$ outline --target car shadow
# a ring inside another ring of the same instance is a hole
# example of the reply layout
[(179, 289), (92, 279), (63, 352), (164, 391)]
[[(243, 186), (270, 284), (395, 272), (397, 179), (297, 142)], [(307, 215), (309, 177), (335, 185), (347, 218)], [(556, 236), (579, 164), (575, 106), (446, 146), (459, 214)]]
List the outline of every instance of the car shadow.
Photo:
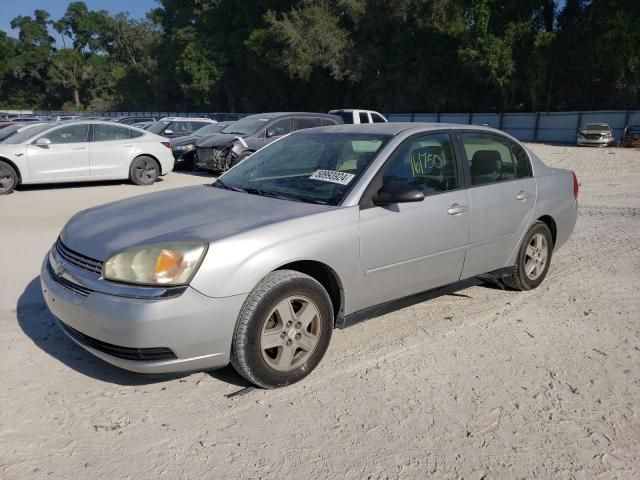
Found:
[[(106, 180), (104, 181), (71, 182), (44, 184), (33, 184), (23, 185), (21, 184), (16, 187), (16, 191), (31, 191), (50, 190), (76, 188), (89, 188), (103, 186), (133, 185), (129, 180)], [(160, 183), (164, 181), (161, 177), (156, 180), (156, 183)]]
[[(120, 369), (92, 355), (77, 345), (64, 334), (56, 324), (55, 318), (47, 308), (41, 290), (39, 277), (35, 277), (27, 286), (19, 298), (16, 309), (18, 324), (23, 331), (34, 343), (39, 348), (68, 367), (84, 375), (101, 381), (120, 385), (131, 386), (146, 385), (170, 381), (189, 376), (192, 372), (177, 374), (141, 374)], [(245, 387), (250, 385), (230, 367), (219, 370), (206, 372), (211, 377), (230, 384)]]

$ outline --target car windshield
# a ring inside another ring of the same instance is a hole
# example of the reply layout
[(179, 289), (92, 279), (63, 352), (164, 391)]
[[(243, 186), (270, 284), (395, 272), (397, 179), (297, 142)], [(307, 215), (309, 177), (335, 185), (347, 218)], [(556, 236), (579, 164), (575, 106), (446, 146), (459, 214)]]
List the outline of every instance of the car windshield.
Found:
[(153, 133), (158, 134), (162, 133), (171, 122), (169, 121), (158, 121), (147, 127), (147, 131), (149, 131)]
[(192, 133), (193, 136), (200, 137), (209, 135), (220, 132), (221, 130), (225, 128), (226, 124), (209, 124), (197, 130)]
[(6, 138), (0, 141), (1, 143), (10, 144), (18, 144), (23, 142), (55, 126), (55, 124), (47, 123), (42, 124), (38, 124), (26, 126), (21, 124), (19, 127), (19, 131)]
[(586, 124), (583, 129), (586, 130), (596, 131), (600, 131), (609, 129), (609, 126), (606, 124)]
[(245, 117), (230, 125), (222, 130), (221, 133), (235, 134), (245, 136), (251, 135), (255, 133), (271, 119), (259, 116), (258, 114), (253, 116)]
[(339, 205), (361, 175), (392, 136), (357, 133), (322, 133), (298, 132), (277, 141), (255, 153), (218, 179), (212, 186), (259, 195), (297, 201), (330, 205)]

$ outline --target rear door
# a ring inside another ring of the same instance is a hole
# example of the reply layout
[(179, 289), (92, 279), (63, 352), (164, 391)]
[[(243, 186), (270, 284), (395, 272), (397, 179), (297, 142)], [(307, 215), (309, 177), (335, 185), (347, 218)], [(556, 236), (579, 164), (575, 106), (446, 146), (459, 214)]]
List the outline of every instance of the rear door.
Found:
[(66, 178), (71, 179), (89, 176), (90, 172), (88, 135), (89, 131), (89, 124), (73, 124), (55, 129), (38, 137), (49, 139), (51, 143), (46, 145), (37, 145), (35, 139), (27, 148), (27, 155), (31, 177), (35, 179), (44, 179), (51, 178), (59, 179)]
[(469, 192), (472, 211), (469, 244), (462, 275), (462, 279), (485, 273), (507, 266), (506, 263), (523, 236), (533, 214), (537, 193), (528, 155), (522, 147), (510, 139), (499, 135), (480, 132), (467, 132), (460, 135), (466, 162), (467, 173), (470, 185)]
[(137, 148), (135, 139), (130, 138), (132, 133), (142, 135), (129, 128), (123, 126), (108, 124), (93, 124), (93, 137), (89, 147), (90, 155), (90, 168), (92, 176), (127, 176), (130, 162), (135, 157)]
[[(467, 190), (463, 186), (461, 170), (450, 133), (432, 133), (413, 137), (407, 140), (394, 152), (378, 177), (374, 179), (363, 199), (360, 214), (360, 279), (355, 309), (361, 309), (454, 282), (459, 280), (464, 261), (470, 222), (469, 198)], [(386, 183), (391, 181), (412, 183), (425, 193), (425, 199), (420, 202), (378, 206), (373, 205), (366, 197), (378, 191)]]

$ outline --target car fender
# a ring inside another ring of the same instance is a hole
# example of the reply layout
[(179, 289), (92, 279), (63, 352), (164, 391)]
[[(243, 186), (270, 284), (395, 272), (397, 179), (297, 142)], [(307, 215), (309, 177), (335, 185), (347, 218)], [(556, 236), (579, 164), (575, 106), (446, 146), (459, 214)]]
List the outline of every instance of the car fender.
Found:
[(199, 270), (192, 281), (191, 286), (207, 296), (218, 298), (249, 293), (267, 274), (289, 263), (300, 261), (314, 261), (324, 264), (334, 271), (346, 293), (343, 297), (343, 304), (347, 314), (351, 300), (347, 294), (354, 289), (349, 287), (357, 281), (359, 268), (358, 255), (359, 247), (358, 224), (358, 206), (338, 208), (250, 230), (210, 244), (208, 252)]

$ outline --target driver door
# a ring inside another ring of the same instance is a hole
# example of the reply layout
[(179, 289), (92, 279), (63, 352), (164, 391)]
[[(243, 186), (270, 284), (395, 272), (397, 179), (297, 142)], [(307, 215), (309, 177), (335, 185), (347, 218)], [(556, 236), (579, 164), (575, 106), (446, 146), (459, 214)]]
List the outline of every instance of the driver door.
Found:
[(354, 308), (358, 310), (393, 300), (458, 281), (462, 271), (470, 227), (469, 193), (462, 186), (459, 166), (455, 156), (451, 135), (447, 133), (437, 133), (411, 138), (401, 145), (383, 168), (381, 176), (372, 181), (379, 182), (375, 189), (391, 181), (412, 183), (425, 193), (425, 199), (419, 202), (393, 204), (384, 206), (362, 205), (360, 213), (360, 291)]
[[(64, 126), (44, 134), (27, 146), (27, 156), (32, 179), (64, 178), (73, 179), (90, 175), (90, 164), (88, 142), (89, 124), (75, 124)], [(47, 138), (51, 142), (47, 144), (37, 144), (38, 139)]]

